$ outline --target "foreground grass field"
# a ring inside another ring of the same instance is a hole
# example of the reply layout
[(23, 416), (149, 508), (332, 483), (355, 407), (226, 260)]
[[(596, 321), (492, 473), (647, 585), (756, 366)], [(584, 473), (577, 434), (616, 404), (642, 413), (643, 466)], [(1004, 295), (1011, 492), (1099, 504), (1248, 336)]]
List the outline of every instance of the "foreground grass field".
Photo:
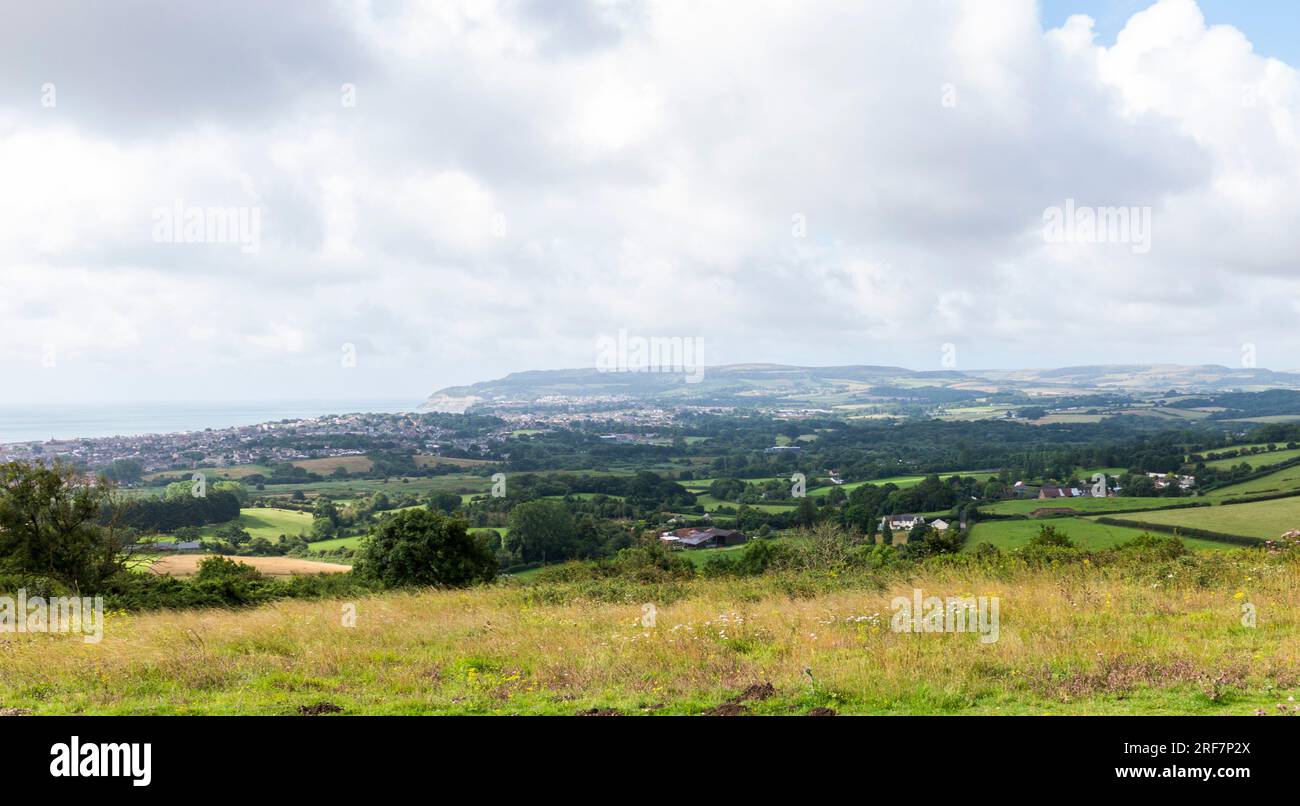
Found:
[[(1079, 562), (1038, 567), (967, 562), (850, 577), (828, 572), (652, 584), (610, 581), (496, 586), (460, 591), (395, 593), (352, 601), (290, 601), (245, 611), (208, 610), (109, 615), (102, 644), (87, 644), (74, 637), (18, 634), (0, 640), (0, 707), (31, 709), (35, 713), (162, 713), (286, 714), (326, 702), (348, 713), (467, 714), (576, 714), (592, 710), (630, 714), (805, 714), (815, 708), (862, 714), (1249, 714), (1286, 705), (1300, 690), (1300, 577), (1297, 566), (1245, 550), (1108, 568)], [(974, 633), (901, 633), (890, 630), (891, 598), (912, 595), (914, 587), (934, 596), (998, 596), (1001, 605), (998, 641), (985, 644)], [(1257, 626), (1242, 625), (1243, 603), (1258, 611)], [(355, 606), (355, 626), (346, 626), (350, 606)]]

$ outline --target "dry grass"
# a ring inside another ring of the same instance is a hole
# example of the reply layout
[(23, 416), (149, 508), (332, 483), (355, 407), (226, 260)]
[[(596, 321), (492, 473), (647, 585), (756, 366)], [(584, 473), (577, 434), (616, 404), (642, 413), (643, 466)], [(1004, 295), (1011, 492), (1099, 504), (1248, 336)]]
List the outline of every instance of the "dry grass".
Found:
[[(288, 557), (239, 557), (233, 556), (228, 559), (252, 566), (265, 575), (278, 577), (325, 573), (342, 573), (350, 570), (350, 566)], [(163, 557), (152, 563), (150, 571), (157, 574), (181, 577), (188, 577), (197, 574), (199, 563), (213, 554), (183, 554)]]
[[(1067, 568), (994, 574), (949, 570), (814, 594), (826, 578), (782, 577), (688, 583), (681, 599), (656, 605), (655, 627), (644, 627), (642, 601), (631, 596), (619, 604), (594, 601), (565, 586), (512, 587), (378, 596), (357, 601), (355, 627), (343, 626), (347, 603), (288, 601), (254, 610), (111, 614), (102, 644), (89, 646), (74, 638), (10, 635), (0, 641), (0, 707), (30, 708), (37, 713), (296, 713), (301, 706), (338, 705), (347, 713), (618, 713), (804, 713), (820, 707), (843, 713), (1249, 713), (1285, 702), (1300, 682), (1300, 588), (1294, 564), (1247, 569), (1239, 583), (1205, 589), (1192, 578), (1134, 579), (1099, 569)], [(891, 597), (909, 596), (914, 586), (934, 595), (1000, 596), (1000, 640), (988, 645), (972, 634), (900, 634), (889, 630)], [(1242, 601), (1257, 607), (1258, 627), (1240, 624)], [(740, 694), (769, 681), (759, 698)]]
[(364, 473), (370, 471), (373, 467), (373, 462), (369, 457), (361, 455), (348, 455), (350, 456), (326, 457), (293, 461), (295, 466), (311, 472), (327, 475), (341, 467), (352, 473)]

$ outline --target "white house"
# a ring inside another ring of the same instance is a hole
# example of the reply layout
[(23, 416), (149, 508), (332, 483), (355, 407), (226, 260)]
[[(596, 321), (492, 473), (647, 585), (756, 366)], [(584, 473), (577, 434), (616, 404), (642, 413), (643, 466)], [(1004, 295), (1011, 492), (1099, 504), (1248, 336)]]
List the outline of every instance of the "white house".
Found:
[(909, 531), (917, 525), (926, 523), (924, 518), (920, 515), (912, 514), (899, 514), (882, 518), (878, 528), (882, 531), (887, 523), (891, 532), (904, 531)]

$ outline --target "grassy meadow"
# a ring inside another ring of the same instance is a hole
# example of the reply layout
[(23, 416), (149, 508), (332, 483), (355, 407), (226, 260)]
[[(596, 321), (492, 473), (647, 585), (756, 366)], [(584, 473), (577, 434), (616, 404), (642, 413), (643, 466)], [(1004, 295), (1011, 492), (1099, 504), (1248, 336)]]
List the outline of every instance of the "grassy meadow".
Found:
[(1300, 467), (1290, 467), (1270, 473), (1255, 479), (1223, 487), (1212, 491), (1206, 494), (1209, 499), (1222, 499), (1246, 495), (1251, 495), (1300, 490)]
[[(273, 543), (279, 542), (280, 535), (293, 536), (310, 534), (312, 524), (312, 515), (308, 512), (267, 507), (253, 507), (240, 509), (239, 525), (254, 538), (264, 538)], [(200, 533), (203, 538), (213, 539), (221, 525), (210, 525), (201, 528)]]
[(1146, 522), (1203, 529), (1229, 534), (1275, 540), (1286, 531), (1300, 528), (1300, 497), (1288, 497), (1250, 503), (1190, 509), (1135, 513), (1118, 517)]
[[(302, 706), (332, 702), (349, 714), (577, 714), (593, 710), (626, 714), (805, 714), (817, 707), (850, 714), (1251, 714), (1300, 695), (1300, 578), (1296, 564), (1244, 550), (1117, 566), (1073, 562), (1043, 567), (956, 561), (899, 571), (842, 575), (832, 572), (649, 584), (622, 582), (498, 584), (470, 590), (393, 593), (352, 601), (288, 600), (254, 609), (109, 614), (102, 643), (88, 644), (73, 636), (7, 635), (0, 653), (0, 707), (29, 709), (36, 714), (293, 714)], [(998, 640), (986, 644), (974, 633), (902, 633), (890, 630), (891, 598), (911, 595), (915, 587), (935, 596), (998, 596), (1001, 607)], [(1242, 625), (1241, 604), (1257, 608), (1257, 626)], [(347, 604), (355, 605), (355, 627), (342, 618)], [(654, 605), (653, 625), (643, 621), (646, 602)]]
[(1116, 496), (1103, 498), (1086, 497), (1063, 499), (1036, 499), (1007, 500), (980, 507), (981, 512), (1005, 515), (1013, 514), (1026, 515), (1040, 509), (1050, 509), (1067, 508), (1083, 514), (1101, 514), (1114, 511), (1156, 509), (1174, 506), (1185, 506), (1196, 499), (1189, 498), (1149, 497), (1132, 497)]
[[(972, 527), (971, 533), (963, 547), (963, 551), (971, 552), (981, 543), (990, 543), (1003, 550), (1023, 548), (1037, 534), (1042, 526), (1048, 525), (1065, 534), (1080, 548), (1094, 550), (1112, 547), (1132, 540), (1142, 534), (1142, 529), (1105, 525), (1083, 517), (1064, 518), (993, 521), (979, 522)], [(1234, 548), (1229, 544), (1189, 538), (1181, 538), (1189, 548), (1200, 550), (1224, 550)]]

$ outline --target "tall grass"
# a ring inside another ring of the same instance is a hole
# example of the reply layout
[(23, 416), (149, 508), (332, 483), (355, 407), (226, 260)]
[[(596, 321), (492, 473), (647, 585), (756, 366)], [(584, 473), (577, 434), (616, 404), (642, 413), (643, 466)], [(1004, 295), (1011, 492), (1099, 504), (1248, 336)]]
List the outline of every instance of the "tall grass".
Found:
[[(73, 637), (0, 633), (0, 707), (47, 713), (293, 713), (301, 706), (330, 701), (350, 713), (572, 714), (595, 708), (627, 713), (700, 714), (730, 701), (732, 712), (802, 714), (815, 707), (865, 714), (1051, 713), (1250, 713), (1287, 707), (1300, 682), (1300, 569), (1294, 559), (1248, 550), (1191, 555), (1088, 555), (1066, 550), (1025, 557), (946, 557), (917, 566), (788, 570), (758, 576), (642, 581), (614, 578), (379, 595), (352, 600), (287, 600), (254, 609), (109, 614), (102, 643), (93, 646)], [(932, 596), (1000, 596), (1000, 638), (985, 644), (974, 634), (909, 634), (890, 631), (891, 598), (910, 595), (914, 587)], [(1242, 625), (1242, 604), (1255, 607), (1257, 626)], [(774, 691), (744, 698), (746, 688), (766, 681)], [(355, 626), (344, 626), (347, 605), (355, 606)]]

